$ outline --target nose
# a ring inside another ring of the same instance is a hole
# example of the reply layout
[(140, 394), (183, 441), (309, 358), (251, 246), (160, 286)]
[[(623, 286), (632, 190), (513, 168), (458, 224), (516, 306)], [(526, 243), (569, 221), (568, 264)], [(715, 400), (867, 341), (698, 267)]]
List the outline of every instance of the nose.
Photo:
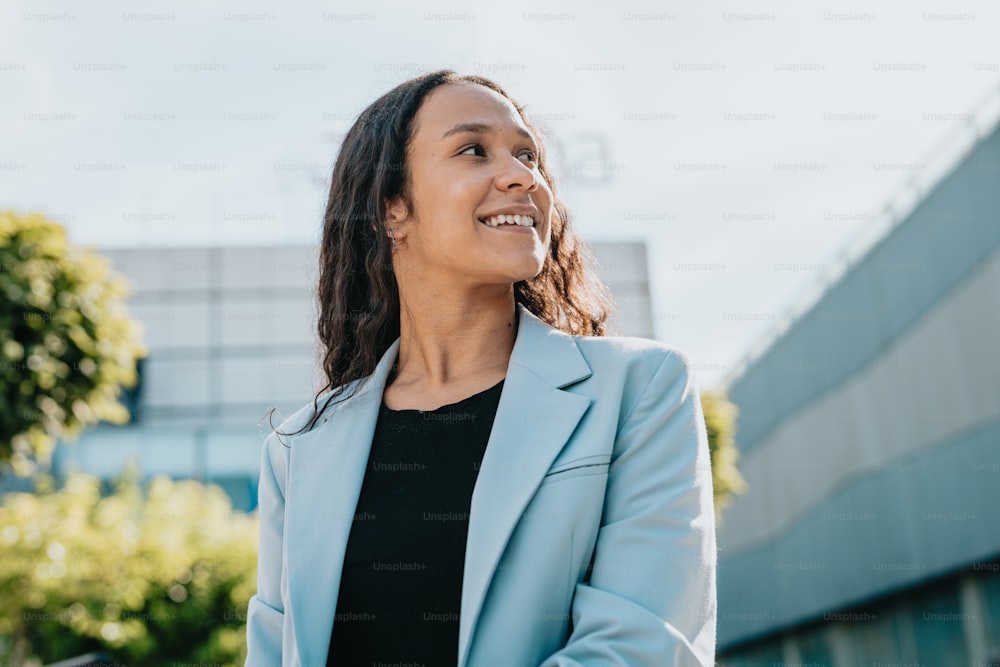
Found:
[(498, 188), (505, 191), (519, 187), (530, 192), (538, 189), (538, 174), (534, 168), (515, 155), (508, 154), (500, 159), (500, 164), (495, 179), (496, 184)]

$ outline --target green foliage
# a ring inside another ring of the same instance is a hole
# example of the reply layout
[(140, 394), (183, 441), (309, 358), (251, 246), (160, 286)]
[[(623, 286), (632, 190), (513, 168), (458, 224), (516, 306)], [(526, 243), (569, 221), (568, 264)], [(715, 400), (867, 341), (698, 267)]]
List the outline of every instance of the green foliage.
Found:
[[(241, 665), (245, 658), (246, 607), (256, 588), (257, 515), (234, 512), (222, 489), (190, 480), (176, 482), (155, 476), (144, 490), (134, 469), (122, 475), (112, 493), (102, 496), (98, 479), (74, 472), (59, 491), (51, 491), (53, 480), (36, 476), (38, 493), (8, 493), (0, 507), (0, 659), (0, 664), (38, 665), (101, 649), (132, 667), (149, 667), (180, 662)], [(711, 454), (717, 513), (734, 493), (741, 493), (746, 486), (735, 465), (738, 454), (733, 440), (737, 409), (722, 393), (705, 391), (701, 396)]]
[(126, 283), (99, 255), (70, 246), (62, 227), (37, 214), (19, 216), (11, 212), (0, 212), (0, 463), (10, 462), (17, 474), (26, 475), (34, 470), (33, 460), (47, 464), (57, 440), (74, 439), (84, 427), (102, 420), (123, 424), (130, 416), (117, 399), (122, 385), (133, 386), (136, 380), (135, 360), (147, 353), (139, 339), (140, 326), (128, 317), (123, 300), (129, 291)]
[(722, 508), (730, 503), (733, 495), (746, 491), (746, 483), (736, 466), (739, 456), (739, 452), (735, 444), (735, 422), (739, 411), (737, 406), (730, 402), (724, 393), (715, 391), (704, 391), (701, 395), (701, 403), (705, 419), (712, 465), (714, 499), (717, 518)]
[(52, 493), (9, 493), (0, 507), (0, 618), (0, 664), (30, 665), (34, 659), (47, 663), (96, 650), (105, 650), (130, 667), (158, 667), (176, 662), (242, 665), (245, 658), (245, 618), (248, 602), (256, 587), (257, 515), (233, 512), (228, 497), (219, 487), (155, 476), (144, 490), (132, 472), (123, 476), (112, 493), (102, 497), (98, 479), (82, 474), (72, 473), (61, 490)]

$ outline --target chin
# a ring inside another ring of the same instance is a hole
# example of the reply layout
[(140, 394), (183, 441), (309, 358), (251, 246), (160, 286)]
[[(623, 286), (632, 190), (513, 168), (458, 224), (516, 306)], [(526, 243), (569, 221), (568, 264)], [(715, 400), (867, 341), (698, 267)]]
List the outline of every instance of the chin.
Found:
[(543, 267), (539, 266), (523, 271), (517, 272), (513, 280), (514, 283), (523, 282), (531, 280), (540, 275)]
[(530, 280), (541, 274), (543, 264), (535, 262), (509, 264), (505, 266), (497, 266), (491, 271), (486, 272), (484, 277), (487, 275), (495, 278), (497, 282), (501, 282), (509, 284), (523, 282)]

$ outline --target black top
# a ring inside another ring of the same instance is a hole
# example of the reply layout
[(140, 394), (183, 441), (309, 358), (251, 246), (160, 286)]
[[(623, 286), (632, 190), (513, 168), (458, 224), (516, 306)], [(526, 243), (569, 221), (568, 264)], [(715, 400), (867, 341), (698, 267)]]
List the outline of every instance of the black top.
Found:
[(347, 546), (328, 656), (327, 665), (417, 664), (432, 667), (457, 664), (460, 603), (469, 512), (474, 485), (496, 413), (503, 381), (489, 389), (432, 411), (394, 410), (381, 405), (369, 458)]

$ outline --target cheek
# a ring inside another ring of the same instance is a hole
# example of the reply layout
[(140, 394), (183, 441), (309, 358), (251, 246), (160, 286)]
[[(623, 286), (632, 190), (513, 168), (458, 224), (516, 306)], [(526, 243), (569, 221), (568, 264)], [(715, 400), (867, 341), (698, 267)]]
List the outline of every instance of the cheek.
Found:
[(480, 176), (451, 170), (443, 170), (434, 174), (433, 178), (428, 179), (424, 185), (424, 193), (425, 201), (440, 215), (450, 218), (461, 217), (466, 220), (471, 216), (487, 194), (489, 185), (489, 181)]
[(558, 214), (554, 205), (554, 198), (550, 190), (546, 190), (545, 196), (546, 198), (546, 203), (549, 212), (548, 219), (549, 222), (547, 236), (551, 236), (552, 229), (558, 222)]
[(542, 201), (536, 201), (539, 205), (544, 203), (549, 208), (551, 215), (555, 214), (553, 193), (546, 181), (542, 180), (538, 192), (543, 193), (535, 197)]

